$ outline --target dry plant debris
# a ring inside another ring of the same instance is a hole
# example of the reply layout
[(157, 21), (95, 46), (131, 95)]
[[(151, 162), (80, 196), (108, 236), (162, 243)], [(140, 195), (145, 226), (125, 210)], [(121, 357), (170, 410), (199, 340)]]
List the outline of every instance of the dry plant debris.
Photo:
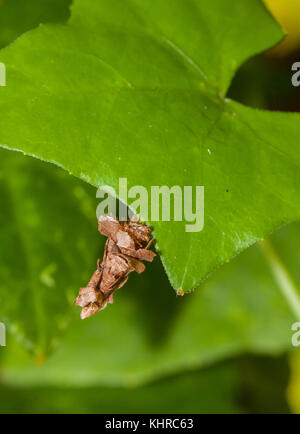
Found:
[(128, 221), (119, 221), (111, 215), (101, 216), (99, 220), (99, 231), (108, 238), (105, 245), (104, 255), (102, 264), (98, 258), (97, 269), (86, 287), (80, 289), (79, 294), (74, 303), (82, 308), (81, 318), (85, 319), (104, 309), (109, 304), (113, 304), (114, 292), (119, 289), (127, 282), (129, 274), (134, 271), (140, 274), (145, 270), (145, 266), (142, 261), (152, 262), (156, 255), (153, 251), (149, 250), (153, 240), (151, 237), (152, 228), (143, 223), (140, 223), (138, 217), (134, 216)]

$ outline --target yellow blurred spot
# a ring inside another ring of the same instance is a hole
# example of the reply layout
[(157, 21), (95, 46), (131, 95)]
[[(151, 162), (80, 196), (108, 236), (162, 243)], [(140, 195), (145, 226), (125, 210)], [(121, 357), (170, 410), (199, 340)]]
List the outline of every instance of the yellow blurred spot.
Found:
[(181, 289), (180, 288), (177, 292), (178, 297), (179, 296), (183, 296), (184, 295), (184, 291)]
[(266, 5), (280, 23), (287, 35), (283, 42), (276, 47), (270, 51), (270, 55), (283, 57), (290, 55), (294, 51), (300, 48), (300, 0), (264, 0)]
[(40, 354), (36, 356), (36, 363), (38, 366), (42, 366), (45, 362), (45, 358), (43, 354)]
[(296, 414), (300, 414), (300, 352), (297, 352), (291, 355), (290, 363), (291, 369), (291, 376), (289, 386), (288, 385), (287, 398), (292, 412)]

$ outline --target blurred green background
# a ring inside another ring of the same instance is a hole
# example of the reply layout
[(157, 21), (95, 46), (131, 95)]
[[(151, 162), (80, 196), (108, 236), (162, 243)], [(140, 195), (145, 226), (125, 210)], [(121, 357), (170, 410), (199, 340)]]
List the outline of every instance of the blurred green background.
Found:
[[(79, 311), (71, 304), (78, 287), (87, 281), (103, 248), (103, 241), (97, 233), (95, 215), (96, 201), (94, 189), (67, 175), (60, 169), (12, 152), (0, 150), (0, 204), (0, 319), (8, 326), (7, 346), (0, 349), (0, 413), (7, 413), (124, 413), (223, 413), (258, 412), (283, 413), (300, 411), (300, 353), (291, 347), (291, 326), (297, 319), (285, 299), (272, 271), (272, 260), (263, 246), (254, 246), (218, 271), (193, 294), (182, 298), (175, 297), (159, 260), (141, 276), (132, 276), (126, 290), (117, 295), (117, 304), (83, 324), (79, 319)], [(300, 29), (293, 24), (300, 21), (300, 2), (269, 0), (268, 4), (289, 33), (288, 39), (278, 48), (251, 60), (241, 68), (231, 86), (230, 97), (251, 106), (276, 110), (300, 111), (299, 89), (291, 87), (291, 64), (300, 59)], [(45, 22), (67, 22), (71, 0), (0, 0), (0, 46), (4, 47), (23, 33)], [(279, 231), (270, 240), (277, 265), (289, 275), (295, 287), (300, 288), (299, 249), (300, 226), (296, 223)]]

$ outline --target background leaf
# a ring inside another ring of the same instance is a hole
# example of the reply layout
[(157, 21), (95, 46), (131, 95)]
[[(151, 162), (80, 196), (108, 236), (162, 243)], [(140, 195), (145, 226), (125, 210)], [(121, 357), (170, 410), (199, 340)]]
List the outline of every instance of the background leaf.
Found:
[[(196, 292), (189, 297), (176, 299), (158, 261), (141, 276), (132, 276), (126, 290), (117, 293), (114, 305), (88, 321), (81, 321), (76, 310), (63, 343), (46, 363), (38, 369), (20, 346), (11, 341), (2, 355), (2, 365), (3, 375), (7, 384), (18, 385), (53, 385), (58, 386), (135, 385), (159, 377), (163, 374), (173, 374), (189, 368), (196, 368), (230, 356), (244, 352), (256, 352), (264, 354), (276, 354), (291, 348), (291, 325), (295, 320), (268, 265), (269, 261), (264, 250), (259, 246), (254, 246), (231, 263), (223, 267)], [(289, 246), (289, 239), (297, 239), (299, 232), (299, 225), (284, 228), (283, 235), (278, 235), (284, 253), (283, 260), (287, 268), (295, 266), (297, 251), (284, 249), (284, 245)], [(299, 286), (299, 272), (295, 277)]]
[(71, 4), (71, 0), (26, 0), (26, 3), (22, 0), (1, 0), (0, 7), (1, 7), (0, 24), (0, 48), (12, 42), (23, 33), (31, 29), (41, 23), (48, 22), (65, 22), (69, 17), (69, 7)]
[(36, 387), (30, 388), (0, 386), (1, 413), (46, 413), (142, 413), (241, 413), (288, 413), (289, 409), (285, 397), (285, 392), (288, 380), (288, 366), (285, 358), (244, 357), (235, 359), (219, 365), (197, 371), (184, 373), (174, 377), (168, 377), (146, 386), (135, 388), (110, 388), (102, 387), (74, 388)]
[(290, 361), (291, 369), (291, 375), (290, 382), (288, 390), (288, 398), (290, 406), (291, 407), (293, 412), (297, 414), (300, 414), (300, 356), (299, 351), (297, 352), (295, 351), (291, 356), (291, 363)]
[(76, 288), (80, 282), (88, 279), (88, 274), (101, 246), (100, 239), (94, 236), (93, 227), (95, 222), (93, 202), (91, 198), (92, 189), (82, 185), (79, 180), (73, 180), (60, 170), (43, 163), (1, 150), (0, 188), (1, 206), (0, 223), (1, 227), (0, 236), (0, 268), (1, 280), (0, 303), (1, 307), (0, 318), (26, 347), (40, 357), (44, 356), (55, 347), (62, 332), (67, 326)]
[(286, 391), (289, 379), (289, 369), (287, 357), (282, 357), (278, 358), (272, 357), (242, 357), (236, 365), (239, 372), (240, 382), (238, 396), (238, 401), (243, 410), (249, 413), (286, 414), (290, 412), (289, 406), (286, 397)]
[[(204, 372), (188, 373), (175, 377), (162, 380), (153, 384), (138, 388), (98, 388), (94, 387), (74, 389), (62, 388), (45, 388), (41, 387), (29, 389), (23, 388), (0, 388), (1, 413), (5, 412), (20, 412), (55, 413), (59, 412), (66, 413), (159, 413), (212, 413), (216, 412), (234, 413), (239, 411), (234, 399), (237, 386), (237, 380), (233, 365), (202, 370)], [(216, 392), (211, 394), (212, 389)]]

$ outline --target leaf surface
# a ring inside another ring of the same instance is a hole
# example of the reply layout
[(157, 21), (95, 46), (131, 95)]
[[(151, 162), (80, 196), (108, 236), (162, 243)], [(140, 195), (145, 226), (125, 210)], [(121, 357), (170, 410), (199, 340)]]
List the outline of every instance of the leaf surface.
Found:
[(31, 29), (41, 23), (48, 22), (61, 22), (66, 21), (69, 17), (69, 7), (71, 3), (71, 0), (26, 0), (26, 3), (22, 0), (1, 0), (0, 7), (1, 11), (0, 18), (0, 45), (1, 47), (11, 43), (23, 33)]
[(0, 89), (1, 144), (10, 149), (16, 149), (62, 166), (71, 173), (97, 187), (106, 184), (117, 189), (119, 177), (127, 177), (129, 187), (140, 184), (149, 190), (154, 185), (205, 186), (205, 227), (200, 233), (185, 233), (186, 222), (152, 222), (159, 252), (172, 286), (176, 289), (191, 290), (216, 268), (281, 225), (299, 218), (299, 114), (270, 113), (251, 109), (226, 99), (226, 91), (237, 68), (249, 57), (273, 45), (281, 39), (282, 31), (259, 0), (232, 1), (214, 0), (208, 3), (201, 0), (167, 0), (163, 2), (143, 0), (109, 1), (75, 0), (71, 21), (66, 25), (46, 25), (28, 33), (1, 53), (0, 60), (7, 65), (7, 87)]

